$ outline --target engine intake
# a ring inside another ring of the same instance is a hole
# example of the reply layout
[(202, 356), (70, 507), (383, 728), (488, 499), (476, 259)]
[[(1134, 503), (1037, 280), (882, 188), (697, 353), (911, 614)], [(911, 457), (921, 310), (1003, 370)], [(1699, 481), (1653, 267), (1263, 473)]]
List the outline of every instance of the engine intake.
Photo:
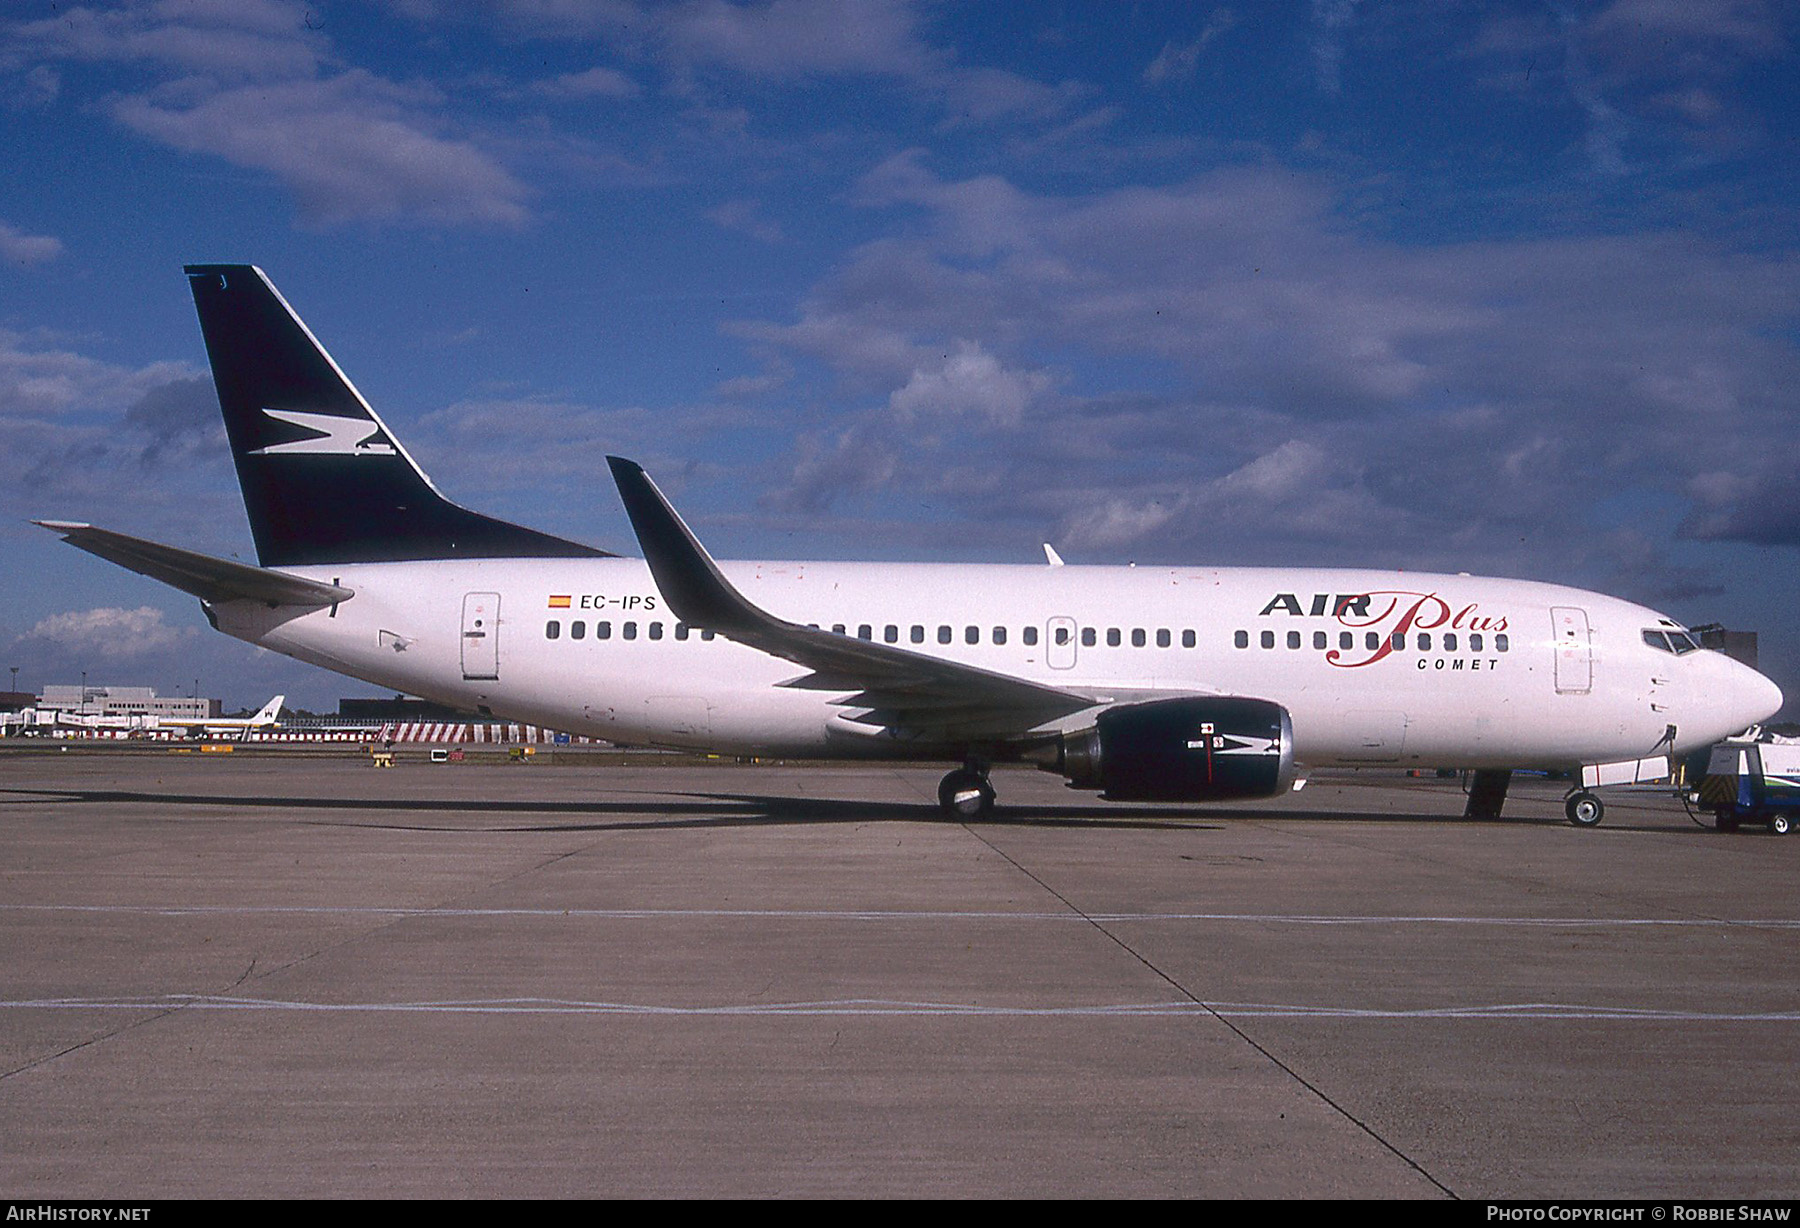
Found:
[(1105, 799), (1132, 801), (1202, 801), (1270, 797), (1289, 791), (1295, 776), (1291, 719), (1279, 704), (1256, 699), (1194, 697), (1122, 705), (1104, 711), (1090, 729), (1064, 734), (1032, 756), (1041, 768), (1068, 776), (1070, 788), (1100, 789)]

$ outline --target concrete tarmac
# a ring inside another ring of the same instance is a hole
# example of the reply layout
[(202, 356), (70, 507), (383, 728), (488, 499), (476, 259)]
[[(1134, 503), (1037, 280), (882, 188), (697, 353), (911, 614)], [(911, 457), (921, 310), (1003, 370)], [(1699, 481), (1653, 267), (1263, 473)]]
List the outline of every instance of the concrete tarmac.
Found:
[(941, 766), (648, 765), (588, 755), (582, 765), (424, 762), (421, 750), (386, 771), (355, 758), (95, 752), (0, 754), (0, 1186), (9, 1198), (284, 1196), (1184, 1196), (1500, 1198), (1800, 1197), (1799, 839), (1701, 829), (1666, 794), (1616, 793), (1598, 830), (1563, 824), (1557, 784), (1516, 781), (1505, 819), (1465, 821), (1457, 782), (1343, 773), (1275, 802), (1209, 807), (1109, 806), (1030, 769), (996, 771), (1004, 812), (978, 824), (941, 820), (932, 803)]

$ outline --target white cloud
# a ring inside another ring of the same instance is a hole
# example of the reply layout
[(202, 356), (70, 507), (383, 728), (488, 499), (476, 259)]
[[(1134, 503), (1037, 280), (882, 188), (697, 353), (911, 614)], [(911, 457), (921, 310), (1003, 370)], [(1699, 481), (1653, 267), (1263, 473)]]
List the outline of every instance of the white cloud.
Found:
[(724, 202), (706, 212), (705, 216), (719, 226), (746, 234), (764, 243), (775, 244), (785, 241), (780, 226), (762, 216), (760, 201), (740, 198)]
[(1195, 77), (1201, 53), (1215, 40), (1235, 27), (1240, 20), (1232, 9), (1220, 7), (1213, 10), (1200, 34), (1190, 42), (1179, 44), (1167, 41), (1158, 55), (1144, 71), (1143, 78), (1148, 85), (1160, 86)]
[[(332, 71), (337, 60), (312, 8), (282, 0), (162, 0), (157, 3), (111, 9), (73, 8), (51, 20), (21, 23), (7, 31), (15, 54), (48, 60), (114, 62), (140, 69), (138, 81), (122, 80), (104, 105), (126, 129), (185, 152), (208, 155), (273, 175), (294, 192), (304, 218), (313, 224), (422, 220), (443, 224), (517, 224), (527, 219), (530, 191), (494, 155), (455, 130), (447, 96), (429, 86), (397, 84), (360, 69)], [(590, 73), (566, 79), (567, 89), (600, 89), (603, 81)]]
[[(1691, 536), (1800, 540), (1800, 507), (1757, 525), (1742, 490), (1770, 500), (1786, 480), (1766, 458), (1792, 454), (1800, 422), (1780, 391), (1800, 382), (1800, 354), (1792, 340), (1800, 262), (1779, 254), (1733, 253), (1681, 234), (1653, 234), (1405, 245), (1364, 234), (1344, 221), (1330, 181), (1270, 166), (1217, 171), (1183, 183), (1059, 197), (1028, 192), (997, 176), (940, 180), (915, 152), (885, 162), (860, 185), (859, 203), (913, 212), (903, 236), (866, 243), (809, 294), (796, 321), (739, 328), (765, 345), (819, 362), (862, 404), (850, 433), (813, 438), (793, 451), (794, 508), (830, 509), (836, 480), (847, 493), (884, 486), (952, 500), (973, 523), (1027, 522), (1089, 548), (1248, 554), (1271, 545), (1296, 561), (1378, 542), (1398, 560), (1438, 559), (1460, 570), (1479, 558), (1510, 560), (1526, 539), (1580, 549), (1565, 526), (1592, 508), (1594, 489), (1692, 501)], [(1754, 473), (1750, 486), (1685, 488), (1682, 473)]]
[(192, 629), (167, 626), (161, 609), (145, 606), (132, 610), (108, 607), (62, 613), (42, 619), (27, 633), (29, 637), (48, 641), (66, 653), (92, 656), (104, 662), (124, 661), (163, 652), (192, 639), (196, 633)]
[(67, 348), (55, 337), (0, 329), (0, 420), (17, 420), (65, 415), (76, 411), (123, 410), (156, 387), (195, 374), (187, 364), (165, 362), (130, 368), (96, 359)]
[(582, 72), (563, 75), (533, 83), (532, 91), (552, 98), (583, 99), (599, 97), (618, 99), (631, 99), (639, 97), (642, 91), (636, 82), (622, 72), (601, 66), (595, 66)]
[(474, 143), (431, 133), (419, 104), (429, 100), (357, 69), (328, 80), (302, 80), (217, 91), (186, 104), (139, 96), (122, 99), (114, 108), (118, 120), (140, 133), (185, 151), (216, 155), (238, 165), (269, 171), (295, 192), (304, 217), (317, 224), (420, 218), (436, 222), (517, 224), (527, 219), (528, 189)]
[(823, 78), (884, 78), (943, 109), (945, 126), (1043, 123), (1094, 91), (1082, 82), (1066, 81), (1052, 85), (997, 67), (960, 63), (954, 51), (931, 44), (923, 35), (923, 6), (912, 0), (764, 0), (758, 3), (729, 3), (725, 0), (690, 0), (662, 10), (647, 10), (643, 20), (656, 28), (678, 77), (686, 78), (700, 70), (726, 71), (785, 84)]
[(914, 6), (904, 0), (770, 0), (766, 3), (741, 5), (718, 0), (699, 0), (677, 6), (664, 18), (664, 33), (675, 52), (688, 60), (721, 65), (755, 75), (782, 78), (822, 75), (862, 74), (910, 76), (927, 71), (939, 58), (917, 36)]
[(1312, 0), (1313, 33), (1311, 47), (1318, 86), (1326, 94), (1335, 95), (1341, 92), (1346, 33), (1354, 20), (1360, 0)]
[(1048, 389), (1052, 380), (1041, 372), (1010, 371), (977, 343), (958, 339), (949, 352), (941, 354), (927, 366), (915, 367), (907, 383), (889, 396), (889, 407), (901, 422), (909, 423), (926, 418), (973, 418), (995, 427), (1019, 427), (1032, 400)]
[(309, 75), (316, 71), (327, 48), (323, 35), (308, 29), (309, 9), (277, 0), (162, 0), (153, 3), (110, 9), (72, 7), (42, 21), (21, 23), (12, 30), (15, 40), (40, 54), (76, 60), (151, 63), (186, 73), (203, 73), (218, 78), (277, 79)]
[(26, 234), (5, 223), (0, 221), (0, 258), (10, 263), (25, 265), (44, 263), (53, 260), (62, 253), (62, 243), (54, 237)]

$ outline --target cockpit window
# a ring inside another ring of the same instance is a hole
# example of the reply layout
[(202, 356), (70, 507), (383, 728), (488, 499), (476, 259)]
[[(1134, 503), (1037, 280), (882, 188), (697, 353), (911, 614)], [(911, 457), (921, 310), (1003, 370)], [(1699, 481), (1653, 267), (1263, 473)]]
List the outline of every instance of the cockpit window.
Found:
[(1689, 632), (1680, 629), (1667, 631), (1652, 629), (1644, 629), (1642, 633), (1644, 642), (1650, 647), (1679, 656), (1699, 650), (1700, 646)]

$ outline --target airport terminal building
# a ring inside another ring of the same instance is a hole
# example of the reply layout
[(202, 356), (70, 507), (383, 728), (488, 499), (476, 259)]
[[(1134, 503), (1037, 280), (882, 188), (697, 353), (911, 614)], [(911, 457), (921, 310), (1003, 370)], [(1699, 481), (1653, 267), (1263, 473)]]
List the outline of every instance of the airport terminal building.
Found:
[(149, 687), (47, 685), (37, 700), (38, 708), (100, 716), (149, 716), (194, 719), (214, 719), (222, 716), (222, 701), (215, 698), (193, 697), (160, 697)]

